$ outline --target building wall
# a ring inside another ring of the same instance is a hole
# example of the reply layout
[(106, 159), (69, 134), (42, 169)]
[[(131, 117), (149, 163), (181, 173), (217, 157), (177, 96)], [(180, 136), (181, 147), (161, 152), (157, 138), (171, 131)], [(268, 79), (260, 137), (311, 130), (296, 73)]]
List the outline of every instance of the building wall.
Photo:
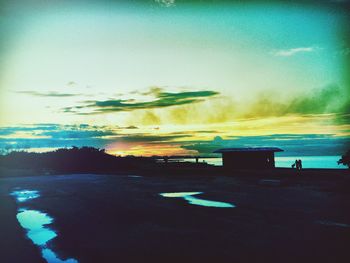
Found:
[(231, 152), (223, 153), (223, 165), (225, 168), (234, 169), (263, 169), (274, 168), (275, 166), (274, 156), (274, 152), (267, 152), (263, 151), (265, 152)]

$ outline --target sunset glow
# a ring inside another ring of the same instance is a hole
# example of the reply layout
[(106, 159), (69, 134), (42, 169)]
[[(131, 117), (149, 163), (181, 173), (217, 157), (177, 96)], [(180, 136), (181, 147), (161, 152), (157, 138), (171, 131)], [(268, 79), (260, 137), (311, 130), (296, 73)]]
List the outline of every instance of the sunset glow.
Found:
[(324, 4), (288, 4), (280, 2), (243, 4), (205, 1), (186, 3), (182, 1), (134, 1), (128, 4), (121, 2), (90, 1), (86, 4), (31, 1), (21, 4), (9, 1), (4, 6), (4, 13), (0, 27), (1, 37), (4, 41), (0, 49), (1, 60), (0, 95), (0, 147), (3, 152), (18, 150), (40, 151), (74, 146), (91, 146), (105, 148), (108, 153), (122, 156), (183, 155), (209, 154), (217, 146), (235, 146), (255, 144), (272, 145), (287, 139), (294, 153), (306, 139), (335, 155), (342, 153), (350, 140), (350, 101), (348, 72), (349, 50), (348, 14), (340, 3)]

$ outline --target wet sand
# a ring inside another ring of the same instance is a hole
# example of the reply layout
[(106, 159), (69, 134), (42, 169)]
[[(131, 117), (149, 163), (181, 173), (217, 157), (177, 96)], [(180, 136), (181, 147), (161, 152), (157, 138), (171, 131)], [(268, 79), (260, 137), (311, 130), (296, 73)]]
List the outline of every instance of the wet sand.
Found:
[[(41, 196), (26, 203), (26, 207), (47, 213), (55, 219), (51, 227), (59, 234), (52, 242), (56, 251), (61, 259), (73, 257), (80, 262), (228, 262), (349, 262), (348, 246), (350, 242), (350, 189), (344, 186), (349, 186), (349, 174), (345, 171), (312, 171), (304, 176), (283, 178), (278, 184), (264, 183), (260, 179), (281, 180), (278, 177), (266, 174), (261, 176), (231, 176), (186, 175), (167, 177), (158, 175), (138, 177), (125, 175), (63, 175), (15, 177), (0, 178), (0, 232), (2, 236), (0, 243), (1, 262), (43, 262), (40, 251), (27, 237), (16, 219), (17, 205), (14, 198), (8, 195), (17, 187), (21, 189), (38, 190)], [(172, 192), (204, 192), (197, 196), (206, 200), (232, 203), (237, 207), (229, 208), (207, 207), (194, 205), (181, 198), (165, 198), (158, 194)]]

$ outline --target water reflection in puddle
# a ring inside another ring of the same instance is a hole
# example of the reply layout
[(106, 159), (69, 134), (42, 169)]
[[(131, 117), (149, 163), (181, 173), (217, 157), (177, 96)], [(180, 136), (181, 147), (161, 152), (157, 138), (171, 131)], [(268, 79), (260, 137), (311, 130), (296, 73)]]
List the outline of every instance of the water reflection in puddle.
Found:
[(335, 222), (323, 220), (319, 220), (321, 221), (316, 221), (316, 223), (323, 225), (329, 226), (333, 226), (346, 228), (350, 228), (350, 224), (342, 223)]
[(27, 230), (27, 235), (33, 242), (35, 244), (39, 246), (46, 245), (46, 243), (58, 235), (53, 231), (48, 228), (45, 228), (44, 226), (52, 223), (53, 219), (46, 214), (35, 210), (26, 210), (17, 214), (17, 218), (21, 226)]
[(46, 249), (42, 249), (42, 255), (45, 260), (50, 263), (77, 263), (79, 262), (75, 259), (60, 260), (57, 256), (51, 249), (45, 248)]
[[(22, 228), (26, 229), (28, 238), (36, 245), (41, 248), (42, 255), (45, 260), (49, 263), (78, 263), (78, 261), (74, 259), (60, 260), (54, 251), (48, 248), (48, 243), (57, 236), (56, 232), (45, 226), (53, 223), (53, 218), (45, 213), (35, 210), (30, 210), (23, 207), (18, 208), (17, 218)], [(15, 197), (18, 202), (21, 203), (25, 202), (28, 200), (40, 197), (39, 191), (24, 190), (19, 191), (14, 191), (10, 194)]]
[(19, 191), (14, 191), (10, 194), (13, 196), (15, 196), (16, 200), (21, 203), (22, 202), (29, 201), (27, 200), (34, 199), (40, 197), (39, 193), (38, 191), (26, 190), (21, 190)]
[(204, 192), (174, 192), (172, 193), (160, 193), (161, 196), (171, 198), (182, 198), (184, 199), (190, 204), (196, 205), (209, 207), (228, 208), (232, 208), (236, 207), (236, 206), (230, 203), (224, 202), (214, 201), (202, 199), (194, 196), (195, 195), (201, 194)]
[(128, 175), (129, 178), (142, 178), (142, 176), (136, 175)]

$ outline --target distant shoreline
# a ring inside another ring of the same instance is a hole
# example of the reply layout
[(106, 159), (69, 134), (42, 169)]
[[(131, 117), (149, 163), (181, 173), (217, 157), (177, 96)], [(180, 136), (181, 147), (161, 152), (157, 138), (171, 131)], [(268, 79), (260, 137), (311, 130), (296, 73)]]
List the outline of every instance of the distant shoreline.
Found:
[[(337, 162), (341, 157), (340, 155), (319, 155), (321, 156), (313, 155), (314, 156), (309, 155), (305, 156), (301, 155), (292, 155), (290, 156), (275, 156), (276, 168), (291, 168), (292, 163), (297, 159), (301, 159), (303, 162), (303, 167), (310, 169), (347, 169), (346, 165), (338, 165)], [(203, 160), (209, 164), (212, 164), (218, 166), (222, 166), (222, 161), (221, 157), (210, 159), (202, 159), (199, 161), (203, 161)], [(195, 161), (189, 160), (187, 160), (193, 162)]]

